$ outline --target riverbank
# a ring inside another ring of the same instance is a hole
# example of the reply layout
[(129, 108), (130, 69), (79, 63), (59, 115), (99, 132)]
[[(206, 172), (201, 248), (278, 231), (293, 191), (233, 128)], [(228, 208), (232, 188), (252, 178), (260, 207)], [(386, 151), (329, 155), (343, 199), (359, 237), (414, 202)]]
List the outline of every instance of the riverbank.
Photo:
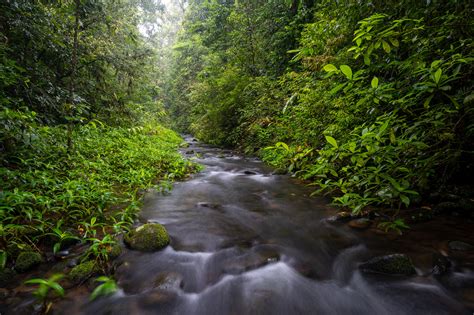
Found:
[[(0, 313), (9, 313), (11, 305), (29, 300), (30, 306), (41, 305), (40, 309), (25, 308), (26, 313), (45, 311), (46, 304), (42, 302), (54, 300), (53, 287), (49, 296), (38, 298), (38, 304), (32, 303), (32, 293), (39, 287), (34, 285), (24, 286), (24, 281), (31, 279), (47, 279), (55, 273), (66, 274), (76, 266), (89, 261), (94, 261), (96, 271), (109, 275), (113, 267), (112, 259), (120, 254), (119, 236), (134, 223), (141, 204), (141, 197), (148, 188), (167, 192), (174, 180), (181, 179), (198, 169), (196, 165), (184, 159), (176, 150), (183, 140), (174, 132), (156, 124), (130, 128), (114, 128), (92, 123), (75, 130), (73, 136), (73, 150), (67, 147), (66, 131), (59, 127), (45, 127), (32, 130), (29, 146), (15, 151), (15, 156), (4, 157), (5, 162), (1, 169), (2, 187), (0, 195), (2, 229), (0, 236), (0, 283), (2, 298)], [(59, 282), (65, 287), (72, 286), (78, 282), (65, 275)]]
[[(176, 182), (171, 193), (147, 191), (139, 217), (141, 223), (158, 222), (164, 225), (170, 234), (171, 245), (160, 251), (145, 253), (128, 249), (121, 243), (121, 254), (111, 262), (113, 275), (119, 290), (114, 294), (91, 301), (90, 294), (97, 286), (97, 273), (77, 285), (65, 282), (66, 293), (63, 299), (54, 299), (53, 310), (57, 313), (79, 314), (117, 312), (148, 314), (159, 312), (195, 314), (264, 313), (313, 312), (328, 313), (342, 312), (415, 314), (421, 312), (437, 314), (454, 313), (467, 314), (474, 309), (474, 252), (471, 247), (462, 248), (462, 243), (472, 244), (472, 222), (452, 216), (436, 216), (410, 224), (412, 229), (403, 229), (402, 234), (393, 229), (386, 232), (379, 227), (380, 217), (344, 217), (337, 208), (331, 207), (329, 198), (311, 197), (312, 188), (299, 180), (286, 175), (280, 175), (257, 159), (239, 155), (232, 151), (209, 147), (188, 139), (189, 146), (181, 150), (183, 155), (205, 166), (204, 170), (185, 181)], [(406, 255), (416, 271), (400, 275), (364, 272), (361, 267), (372, 259), (391, 254)], [(32, 300), (33, 287), (22, 285), (13, 286), (2, 292), (9, 302), (17, 304), (14, 311), (27, 313), (25, 305)], [(70, 263), (81, 250), (81, 244), (70, 249), (70, 255), (54, 265), (45, 265), (31, 275), (47, 277), (56, 271), (71, 273)]]
[[(386, 233), (373, 222), (369, 228), (359, 229), (351, 227), (348, 222), (331, 222), (330, 218), (338, 213), (327, 198), (310, 196), (312, 189), (299, 181), (286, 175), (279, 175), (256, 159), (239, 155), (232, 151), (209, 147), (189, 140), (190, 147), (182, 150), (185, 155), (204, 165), (205, 169), (188, 180), (176, 183), (171, 194), (150, 193), (146, 195), (140, 217), (141, 222), (159, 222), (165, 226), (171, 238), (171, 244), (163, 250), (149, 253), (125, 250), (116, 261), (117, 266), (115, 278), (121, 291), (117, 294), (90, 302), (86, 294), (78, 291), (58, 304), (58, 310), (68, 310), (68, 314), (122, 312), (152, 314), (157, 312), (195, 314), (247, 314), (334, 313), (447, 314), (453, 313), (468, 314), (473, 307), (471, 294), (474, 275), (472, 265), (472, 251), (442, 250), (451, 241), (469, 241), (473, 223), (454, 218), (452, 223), (443, 227), (443, 221), (435, 218), (399, 235), (393, 231)], [(415, 272), (402, 275), (368, 273), (360, 268), (372, 259), (391, 254), (403, 254), (412, 262)], [(435, 254), (445, 257), (450, 262), (440, 274), (432, 272), (436, 262), (433, 258)], [(434, 233), (438, 228), (443, 234)]]

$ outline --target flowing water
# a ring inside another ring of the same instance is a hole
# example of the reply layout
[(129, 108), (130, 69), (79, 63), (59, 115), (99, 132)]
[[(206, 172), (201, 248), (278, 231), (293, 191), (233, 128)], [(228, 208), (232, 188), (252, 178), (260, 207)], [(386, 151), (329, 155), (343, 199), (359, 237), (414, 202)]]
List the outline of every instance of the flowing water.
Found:
[[(473, 314), (474, 268), (459, 265), (447, 276), (437, 278), (429, 274), (430, 262), (425, 262), (434, 249), (421, 244), (433, 242), (407, 239), (392, 242), (383, 237), (352, 229), (344, 224), (331, 223), (325, 219), (335, 213), (326, 199), (309, 197), (311, 189), (288, 176), (272, 174), (272, 170), (256, 159), (243, 157), (224, 150), (204, 146), (188, 139), (192, 145), (182, 153), (196, 157), (197, 162), (205, 165), (205, 170), (186, 181), (177, 183), (169, 194), (148, 193), (140, 220), (164, 224), (171, 235), (171, 245), (159, 252), (147, 253), (128, 251), (121, 256), (116, 273), (120, 290), (116, 295), (90, 303), (83, 299), (65, 303), (59, 313), (116, 314)], [(417, 252), (411, 256), (416, 261), (418, 276), (400, 277), (363, 274), (358, 269), (359, 264), (377, 255), (404, 250)]]

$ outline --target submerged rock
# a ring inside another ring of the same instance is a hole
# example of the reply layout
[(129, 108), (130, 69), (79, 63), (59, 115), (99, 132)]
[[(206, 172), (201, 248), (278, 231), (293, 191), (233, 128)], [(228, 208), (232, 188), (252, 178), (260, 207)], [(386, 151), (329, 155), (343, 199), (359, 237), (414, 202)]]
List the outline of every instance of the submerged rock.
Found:
[(183, 276), (178, 273), (174, 272), (163, 272), (165, 273), (160, 273), (157, 277), (154, 282), (154, 285), (156, 289), (165, 290), (176, 290), (180, 289), (183, 285)]
[(391, 255), (381, 256), (373, 258), (368, 261), (364, 263), (359, 267), (363, 272), (372, 273), (379, 273), (391, 275), (412, 275), (416, 273), (414, 266), (412, 262), (406, 255), (402, 254), (393, 254)]
[(20, 273), (28, 271), (32, 269), (43, 262), (43, 260), (42, 256), (38, 252), (28, 251), (29, 252), (24, 252), (20, 253), (16, 260), (15, 266), (15, 270)]
[(159, 250), (165, 247), (170, 243), (170, 239), (168, 234), (165, 228), (161, 224), (155, 223), (148, 223), (131, 231), (124, 236), (124, 241), (131, 249), (148, 252), (153, 251)]
[(231, 258), (224, 268), (224, 272), (231, 274), (239, 274), (243, 272), (259, 268), (268, 264), (276, 262), (280, 260), (280, 254), (276, 251), (269, 248), (259, 248), (254, 251), (242, 256), (235, 258)]
[(76, 266), (70, 271), (69, 275), (68, 275), (70, 280), (75, 283), (81, 283), (83, 282), (100, 271), (100, 269), (94, 261), (87, 261)]
[(253, 171), (247, 170), (246, 169), (243, 173), (246, 175), (257, 175), (257, 173)]
[(349, 226), (356, 229), (365, 229), (369, 228), (372, 224), (372, 221), (368, 219), (364, 218), (360, 218), (360, 219), (353, 220), (348, 223)]
[(435, 275), (440, 275), (444, 274), (448, 271), (451, 266), (451, 263), (448, 258), (442, 255), (438, 254), (434, 254), (433, 257), (433, 265), (432, 274)]
[(448, 247), (452, 250), (463, 251), (474, 250), (474, 246), (468, 243), (467, 243), (460, 241), (451, 241), (450, 243), (449, 241)]

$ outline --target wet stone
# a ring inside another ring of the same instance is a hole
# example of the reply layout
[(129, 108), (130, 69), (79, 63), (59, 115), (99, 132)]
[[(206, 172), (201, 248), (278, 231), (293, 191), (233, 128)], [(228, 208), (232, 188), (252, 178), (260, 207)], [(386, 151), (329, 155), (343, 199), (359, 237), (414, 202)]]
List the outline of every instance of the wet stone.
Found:
[(185, 152), (185, 154), (190, 155), (194, 154), (196, 152), (193, 150), (189, 150)]
[(174, 272), (163, 272), (165, 273), (160, 273), (157, 277), (154, 282), (154, 286), (156, 289), (165, 290), (178, 290), (183, 287), (183, 277), (181, 274)]
[(247, 175), (257, 175), (257, 173), (253, 171), (247, 170), (246, 169), (243, 173)]
[(351, 228), (363, 230), (368, 228), (372, 225), (372, 221), (368, 219), (364, 218), (360, 218), (362, 219), (358, 219), (350, 221), (348, 224)]
[(55, 252), (55, 257), (57, 258), (61, 258), (61, 259), (66, 257), (69, 256), (70, 252), (67, 250), (64, 250), (60, 251), (56, 253)]
[(124, 236), (124, 241), (131, 249), (148, 252), (155, 251), (159, 250), (165, 247), (170, 243), (170, 239), (168, 234), (165, 228), (161, 224), (155, 223), (147, 223), (131, 231)]
[(32, 269), (43, 262), (43, 258), (42, 257), (39, 253), (35, 252), (23, 252), (17, 257), (15, 265), (15, 270), (18, 272), (24, 272), (28, 271)]
[(347, 222), (353, 219), (354, 218), (352, 214), (349, 212), (339, 212), (337, 214), (326, 219), (326, 221), (331, 222)]
[(461, 251), (465, 251), (474, 250), (474, 246), (468, 243), (460, 241), (451, 241), (450, 243), (449, 241), (448, 247), (452, 250)]
[(172, 303), (177, 300), (176, 299), (177, 297), (176, 293), (168, 291), (160, 290), (154, 290), (140, 297), (139, 302), (138, 300), (139, 305), (140, 305), (145, 308), (154, 308), (161, 305), (166, 304)]
[(213, 203), (204, 202), (201, 202), (197, 203), (198, 208), (199, 207), (203, 207), (213, 209), (219, 209), (221, 206), (219, 204)]
[(67, 267), (72, 268), (78, 265), (79, 261), (79, 259), (75, 258), (73, 259), (71, 259), (67, 261)]
[(402, 254), (394, 254), (390, 255), (376, 257), (364, 263), (359, 267), (363, 272), (370, 273), (378, 273), (390, 275), (411, 275), (416, 274), (416, 272), (412, 262), (406, 255)]
[(442, 275), (448, 272), (450, 267), (451, 267), (451, 263), (448, 258), (440, 254), (434, 254), (433, 257), (433, 265), (432, 274), (437, 276)]
[(232, 274), (239, 274), (243, 272), (259, 268), (264, 266), (268, 264), (276, 262), (280, 260), (280, 256), (278, 252), (268, 249), (263, 249), (256, 252), (251, 253), (232, 259), (224, 268), (224, 272)]
[(91, 277), (99, 272), (100, 270), (99, 266), (94, 262), (96, 261), (88, 261), (80, 264), (76, 266), (69, 272), (68, 277), (73, 283), (82, 283)]

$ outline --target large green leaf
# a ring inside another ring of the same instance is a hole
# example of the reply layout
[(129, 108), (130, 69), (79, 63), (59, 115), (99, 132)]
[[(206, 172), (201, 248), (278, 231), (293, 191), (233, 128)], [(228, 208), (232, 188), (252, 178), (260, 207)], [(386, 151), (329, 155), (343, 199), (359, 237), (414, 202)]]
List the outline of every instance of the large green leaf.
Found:
[(348, 65), (342, 65), (341, 64), (340, 69), (346, 77), (350, 80), (352, 80), (353, 77), (352, 70)]
[(333, 137), (329, 136), (325, 136), (326, 139), (328, 143), (330, 143), (333, 147), (338, 148), (338, 144), (336, 140)]
[(337, 71), (336, 65), (335, 67), (333, 64), (328, 64), (324, 66), (323, 69), (327, 72), (332, 72)]
[(372, 88), (376, 89), (378, 86), (379, 82), (378, 78), (374, 76), (371, 82), (371, 84)]

